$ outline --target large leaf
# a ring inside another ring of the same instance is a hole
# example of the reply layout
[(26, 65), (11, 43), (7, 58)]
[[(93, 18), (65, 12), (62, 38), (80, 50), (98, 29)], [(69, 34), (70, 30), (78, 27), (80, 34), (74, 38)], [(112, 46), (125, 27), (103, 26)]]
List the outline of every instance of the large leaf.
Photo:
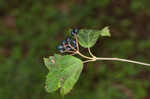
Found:
[(73, 56), (67, 55), (64, 56), (56, 55), (52, 58), (54, 60), (53, 65), (50, 63), (48, 63), (48, 59), (51, 62), (50, 59), (51, 58), (47, 59), (46, 58), (44, 59), (46, 64), (44, 64), (48, 66), (46, 67), (50, 67), (50, 70), (47, 76), (46, 81), (46, 87), (45, 87), (47, 92), (51, 92), (55, 91), (60, 88), (60, 91), (62, 95), (64, 95), (68, 93), (73, 87), (77, 81), (79, 77), (83, 67), (82, 61), (79, 59)]
[(110, 36), (110, 34), (108, 28), (109, 27), (105, 27), (105, 28), (100, 31), (100, 30), (85, 29), (81, 29), (79, 30), (79, 34), (77, 35), (79, 42), (80, 45), (85, 48), (89, 48), (95, 45), (96, 41), (98, 40), (99, 36)]
[(62, 87), (60, 91), (62, 95), (64, 95), (68, 93), (73, 87), (77, 81), (79, 77), (83, 67), (82, 60), (81, 62), (78, 58), (78, 60), (75, 61), (77, 62), (73, 62), (73, 65), (68, 67), (68, 68), (65, 69), (62, 73), (62, 75), (67, 76), (67, 80), (66, 78), (65, 80)]

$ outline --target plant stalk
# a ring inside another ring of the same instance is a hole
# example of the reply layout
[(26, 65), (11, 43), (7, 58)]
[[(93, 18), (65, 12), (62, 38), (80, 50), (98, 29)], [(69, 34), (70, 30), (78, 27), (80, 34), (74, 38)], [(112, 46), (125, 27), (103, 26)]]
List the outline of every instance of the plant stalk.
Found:
[(148, 66), (150, 66), (150, 64), (136, 61), (126, 59), (116, 58), (96, 58), (96, 60), (106, 60), (119, 61), (131, 63), (143, 65)]

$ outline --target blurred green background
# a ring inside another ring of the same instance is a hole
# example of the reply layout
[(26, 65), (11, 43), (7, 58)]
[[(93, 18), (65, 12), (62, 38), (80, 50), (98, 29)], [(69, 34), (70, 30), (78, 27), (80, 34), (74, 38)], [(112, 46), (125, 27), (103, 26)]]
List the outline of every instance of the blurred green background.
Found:
[[(93, 53), (98, 56), (127, 58), (140, 61), (150, 63), (150, 1), (148, 0), (0, 0), (0, 99), (61, 99), (62, 97), (57, 93), (50, 94), (44, 91), (44, 87), (45, 77), (48, 72), (47, 68), (43, 65), (43, 57), (47, 57), (56, 53), (56, 46), (68, 35), (65, 31), (69, 28), (77, 27), (77, 28), (100, 29), (109, 25), (112, 36), (111, 38), (101, 38), (92, 49)], [(66, 99), (150, 99), (150, 67), (145, 67), (145, 66), (119, 62), (105, 61), (97, 62), (86, 64), (79, 80), (71, 92), (71, 93), (64, 97)], [(82, 52), (86, 54), (87, 49), (82, 49)]]

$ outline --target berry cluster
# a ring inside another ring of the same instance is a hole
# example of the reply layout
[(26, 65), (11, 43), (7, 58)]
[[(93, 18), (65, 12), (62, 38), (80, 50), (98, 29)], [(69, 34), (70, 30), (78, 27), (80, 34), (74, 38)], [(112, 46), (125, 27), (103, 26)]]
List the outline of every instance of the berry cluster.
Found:
[[(57, 45), (57, 48), (60, 53), (72, 51), (76, 51), (77, 47), (77, 43), (76, 40), (73, 39), (69, 37), (68, 38), (67, 37), (65, 41), (64, 39), (58, 47)], [(78, 34), (78, 29), (73, 29), (71, 33), (72, 36), (74, 36)]]

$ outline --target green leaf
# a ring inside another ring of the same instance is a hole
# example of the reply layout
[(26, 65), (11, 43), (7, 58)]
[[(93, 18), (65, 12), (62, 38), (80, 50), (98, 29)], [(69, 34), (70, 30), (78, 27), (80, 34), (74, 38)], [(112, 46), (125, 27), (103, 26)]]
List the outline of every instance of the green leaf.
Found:
[(102, 29), (100, 35), (103, 36), (109, 36), (110, 38), (111, 35), (109, 31), (109, 28), (108, 27), (104, 27), (106, 28)]
[(51, 68), (55, 65), (55, 61), (53, 56), (48, 57), (50, 58), (42, 58), (44, 59), (44, 63), (47, 68), (49, 69), (47, 70), (51, 70)]
[(49, 67), (51, 67), (46, 79), (46, 85), (45, 87), (47, 92), (53, 92), (59, 89), (60, 87), (60, 91), (61, 95), (64, 95), (70, 92), (73, 87), (77, 81), (79, 77), (83, 67), (83, 64), (81, 60), (73, 56), (68, 55), (62, 56), (56, 54), (53, 58), (55, 62), (54, 64), (53, 62), (53, 65), (49, 63), (47, 59), (44, 59), (46, 64), (45, 65), (49, 64)]
[(46, 83), (45, 88), (47, 92), (53, 92), (60, 88), (61, 86), (60, 80), (59, 77), (59, 73), (58, 75), (59, 72), (56, 68), (54, 69), (50, 72), (48, 74), (46, 78)]
[(70, 91), (73, 87), (77, 81), (79, 77), (83, 67), (82, 61), (76, 58), (74, 61), (75, 62), (71, 62), (73, 63), (72, 66), (70, 66), (64, 70), (63, 74), (64, 73), (65, 76), (67, 73), (68, 76), (66, 80), (65, 80), (63, 85), (60, 91), (62, 95), (64, 95), (68, 93), (69, 91), (70, 93)]
[(88, 29), (81, 29), (80, 31), (79, 29), (79, 34), (77, 35), (79, 42), (79, 43), (82, 47), (86, 48), (90, 47), (89, 48), (93, 46), (96, 42), (100, 34), (100, 31)]
[(105, 28), (100, 31), (100, 30), (85, 29), (81, 29), (79, 30), (79, 34), (77, 35), (79, 42), (80, 45), (85, 48), (89, 48), (95, 45), (96, 41), (98, 40), (99, 36), (110, 36), (110, 35), (108, 27), (105, 27)]

